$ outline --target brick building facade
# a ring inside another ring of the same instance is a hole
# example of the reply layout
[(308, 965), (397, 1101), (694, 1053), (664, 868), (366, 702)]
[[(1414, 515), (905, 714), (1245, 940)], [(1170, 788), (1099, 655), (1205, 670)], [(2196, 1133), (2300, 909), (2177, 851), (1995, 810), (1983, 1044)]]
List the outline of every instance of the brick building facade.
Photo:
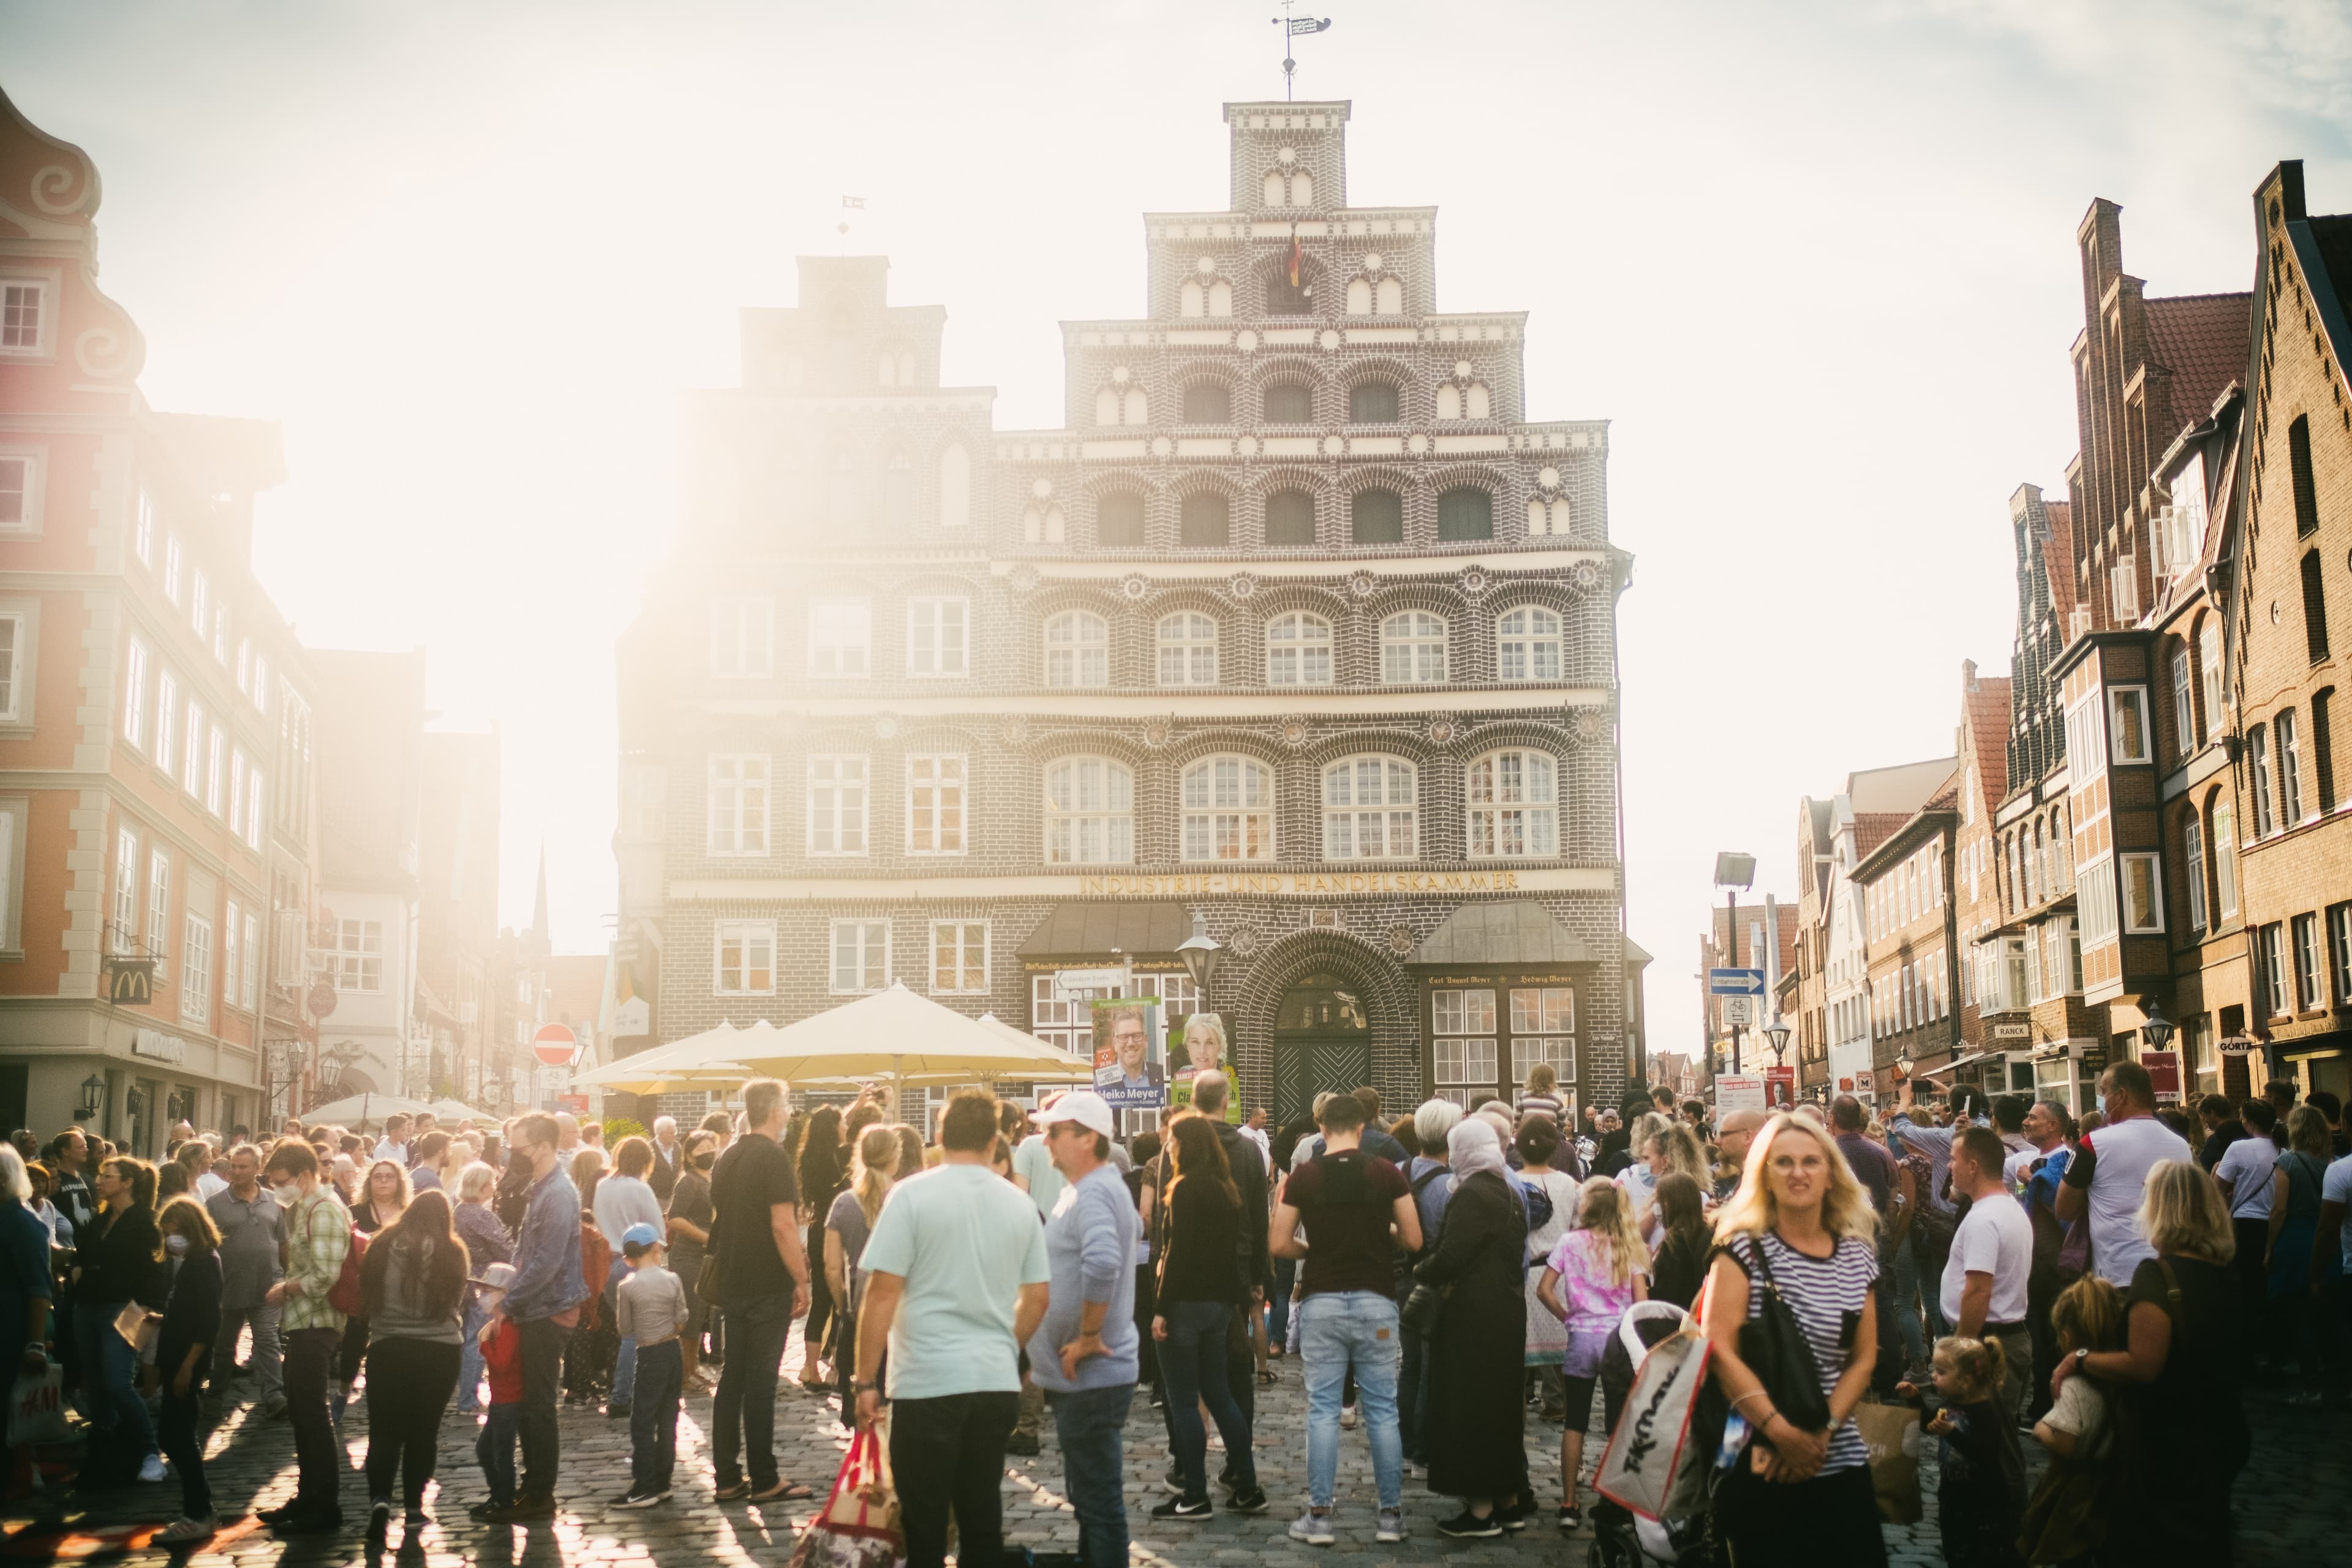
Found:
[[(1549, 1056), (1582, 1099), (1622, 1090), (1630, 1046), (1617, 787), (1614, 613), (1631, 563), (1607, 541), (1604, 424), (1531, 420), (1523, 379), (1524, 314), (1436, 310), (1433, 208), (1347, 205), (1343, 102), (1230, 104), (1230, 210), (1146, 215), (1146, 314), (1064, 324), (1066, 419), (1058, 430), (996, 432), (990, 389), (939, 385), (940, 310), (888, 305), (881, 258), (803, 259), (797, 307), (745, 311), (743, 385), (695, 400), (688, 495), (677, 548), (622, 645), (624, 972), (654, 1003), (641, 1045), (731, 1020), (798, 1018), (895, 981), (1068, 1044), (1077, 1025), (1053, 976), (1116, 962), (1178, 1016), (1205, 1006), (1234, 1029), (1245, 1098), (1296, 1116), (1318, 1089), (1372, 1081), (1391, 1103), (1509, 1090), (1535, 1058)], [(1224, 952), (1213, 995), (1197, 996), (1174, 952), (1200, 914)]]

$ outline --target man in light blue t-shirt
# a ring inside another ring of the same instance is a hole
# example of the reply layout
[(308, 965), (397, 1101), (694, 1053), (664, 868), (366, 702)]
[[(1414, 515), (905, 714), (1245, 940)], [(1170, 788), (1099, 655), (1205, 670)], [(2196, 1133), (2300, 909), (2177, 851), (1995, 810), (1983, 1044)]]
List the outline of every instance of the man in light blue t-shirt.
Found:
[(988, 1160), (997, 1131), (995, 1100), (984, 1092), (967, 1089), (951, 1098), (940, 1125), (941, 1165), (896, 1184), (884, 1204), (860, 1261), (867, 1278), (857, 1318), (856, 1409), (859, 1426), (870, 1429), (883, 1402), (875, 1373), (887, 1350), (891, 1461), (899, 1496), (908, 1568), (942, 1568), (950, 1511), (960, 1534), (961, 1561), (992, 1564), (1003, 1543), (1000, 1480), (1019, 1398), (1018, 1351), (1045, 1317), (1050, 1275), (1043, 1229), (1028, 1197), (989, 1168)]

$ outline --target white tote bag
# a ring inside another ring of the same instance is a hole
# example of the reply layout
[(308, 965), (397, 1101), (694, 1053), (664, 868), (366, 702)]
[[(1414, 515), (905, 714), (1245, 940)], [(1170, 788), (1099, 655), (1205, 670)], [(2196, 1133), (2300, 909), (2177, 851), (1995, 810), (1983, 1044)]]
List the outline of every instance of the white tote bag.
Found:
[[(1638, 1302), (1631, 1308), (1617, 1331), (1637, 1366), (1633, 1387), (1598, 1466), (1594, 1487), (1603, 1496), (1649, 1521), (1686, 1518), (1705, 1506), (1707, 1456), (1699, 1453), (1693, 1429), (1700, 1396), (1707, 1380), (1711, 1348), (1696, 1320), (1668, 1302)], [(1645, 1349), (1638, 1324), (1666, 1318), (1680, 1320), (1676, 1331)]]

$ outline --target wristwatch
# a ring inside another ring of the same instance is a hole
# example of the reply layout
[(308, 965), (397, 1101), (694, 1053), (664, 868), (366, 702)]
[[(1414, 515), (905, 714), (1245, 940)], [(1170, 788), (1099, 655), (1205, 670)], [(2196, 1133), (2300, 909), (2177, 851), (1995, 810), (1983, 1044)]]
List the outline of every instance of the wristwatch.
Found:
[(2077, 1370), (2082, 1370), (2091, 1352), (2086, 1348), (2079, 1348), (2072, 1353)]

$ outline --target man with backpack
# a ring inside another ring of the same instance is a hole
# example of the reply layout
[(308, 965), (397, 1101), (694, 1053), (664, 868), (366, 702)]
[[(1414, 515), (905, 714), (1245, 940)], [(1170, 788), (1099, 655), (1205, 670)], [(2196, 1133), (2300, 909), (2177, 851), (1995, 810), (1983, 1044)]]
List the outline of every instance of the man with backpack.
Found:
[(332, 1531), (341, 1528), (339, 1489), (344, 1466), (336, 1441), (329, 1399), (329, 1386), (348, 1320), (334, 1300), (354, 1250), (351, 1215), (320, 1178), (317, 1156), (308, 1145), (290, 1140), (280, 1142), (268, 1156), (262, 1173), (283, 1214), (288, 1254), (285, 1276), (265, 1292), (264, 1302), (278, 1310), (284, 1390), (296, 1450), (299, 1475), (296, 1495), (288, 1504), (260, 1512), (262, 1522), (280, 1534)]

